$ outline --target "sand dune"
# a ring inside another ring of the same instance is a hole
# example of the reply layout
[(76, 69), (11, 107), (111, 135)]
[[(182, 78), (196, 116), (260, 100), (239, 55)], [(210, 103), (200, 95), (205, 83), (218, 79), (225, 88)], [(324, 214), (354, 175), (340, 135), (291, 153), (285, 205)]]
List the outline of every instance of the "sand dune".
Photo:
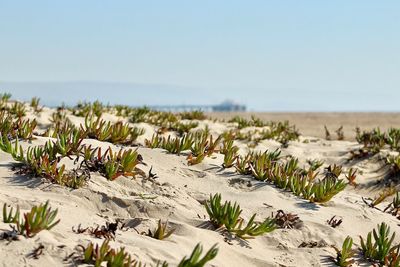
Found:
[[(313, 123), (313, 119), (305, 120), (299, 116), (294, 122), (300, 124), (301, 135), (298, 141), (290, 141), (287, 148), (282, 148), (279, 142), (265, 139), (254, 148), (259, 151), (281, 149), (283, 155), (291, 155), (300, 159), (300, 166), (305, 166), (308, 159), (324, 160), (324, 166), (339, 164), (346, 170), (353, 166), (363, 172), (357, 178), (358, 188), (348, 187), (326, 204), (311, 203), (267, 183), (254, 180), (251, 176), (238, 175), (233, 168), (222, 169), (223, 155), (215, 154), (197, 165), (189, 166), (186, 159), (187, 153), (177, 156), (160, 149), (144, 148), (144, 139), (150, 139), (156, 130), (155, 126), (145, 123), (135, 124), (147, 130), (138, 140), (138, 151), (143, 157), (144, 164), (139, 166), (146, 174), (151, 169), (159, 177), (154, 181), (138, 176), (134, 179), (121, 176), (114, 181), (109, 181), (96, 172), (92, 173), (91, 178), (85, 186), (74, 190), (55, 184), (50, 184), (41, 179), (18, 174), (12, 167), (15, 162), (9, 154), (0, 151), (0, 204), (19, 205), (23, 212), (34, 206), (50, 199), (51, 206), (58, 209), (60, 223), (49, 231), (42, 231), (33, 238), (20, 237), (18, 241), (0, 241), (0, 263), (4, 266), (73, 266), (78, 263), (71, 260), (74, 256), (78, 256), (77, 245), (84, 245), (91, 241), (98, 243), (104, 241), (87, 234), (75, 234), (71, 228), (95, 226), (121, 219), (126, 225), (126, 230), (117, 232), (115, 240), (110, 243), (114, 248), (124, 246), (129, 253), (149, 265), (166, 259), (173, 267), (185, 256), (189, 256), (196, 244), (201, 243), (206, 250), (217, 243), (219, 250), (217, 257), (208, 266), (334, 266), (329, 257), (337, 255), (331, 245), (339, 247), (348, 235), (354, 238), (356, 247), (360, 244), (358, 235), (364, 236), (381, 222), (386, 222), (394, 232), (399, 231), (399, 220), (391, 215), (369, 207), (362, 200), (362, 196), (374, 196), (381, 190), (368, 184), (382, 177), (378, 156), (366, 160), (348, 163), (349, 151), (361, 146), (353, 141), (325, 141), (316, 131), (305, 126)], [(208, 217), (203, 203), (213, 193), (221, 193), (223, 199), (238, 202), (243, 210), (242, 217), (247, 221), (253, 213), (257, 213), (257, 218), (265, 218), (280, 210), (297, 214), (303, 222), (299, 229), (279, 229), (254, 239), (242, 240), (207, 228)], [(168, 238), (161, 241), (140, 234), (156, 227), (159, 219), (169, 220), (169, 225), (177, 230)], [(53, 109), (45, 108), (39, 115), (29, 112), (27, 118), (36, 118), (42, 130), (49, 125)], [(217, 135), (230, 128), (231, 124), (219, 122), (201, 121), (199, 127), (208, 125), (212, 134)], [(121, 146), (86, 138), (82, 143), (106, 149), (110, 147), (117, 152)], [(50, 138), (37, 136), (33, 141), (19, 141), (24, 148), (35, 145), (42, 145)], [(343, 223), (336, 229), (326, 223), (333, 216), (343, 219)], [(36, 259), (28, 256), (40, 244), (44, 244), (43, 254)], [(85, 122), (83, 118), (68, 114), (69, 119), (77, 125)], [(106, 113), (103, 118), (114, 122), (126, 119)], [(317, 248), (299, 248), (303, 242), (317, 242)], [(248, 148), (244, 141), (235, 141), (243, 154)], [(357, 116), (346, 118), (348, 125), (356, 126)], [(337, 119), (334, 115), (325, 123), (329, 126)], [(0, 229), (9, 230), (9, 225), (1, 222)], [(393, 124), (391, 118), (381, 124)], [(67, 166), (73, 166), (73, 162), (66, 160)], [(318, 137), (311, 137), (308, 133), (313, 133)], [(398, 234), (396, 242), (400, 241)]]

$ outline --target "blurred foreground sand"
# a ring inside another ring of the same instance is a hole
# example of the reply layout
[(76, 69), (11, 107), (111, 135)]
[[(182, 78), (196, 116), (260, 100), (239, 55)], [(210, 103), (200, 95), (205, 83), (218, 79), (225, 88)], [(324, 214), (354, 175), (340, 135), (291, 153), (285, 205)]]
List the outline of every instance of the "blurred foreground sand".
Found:
[(221, 119), (228, 119), (238, 115), (246, 118), (250, 118), (253, 115), (266, 121), (271, 120), (278, 121), (289, 120), (291, 124), (295, 124), (296, 126), (304, 136), (308, 136), (325, 137), (324, 125), (326, 125), (330, 132), (332, 137), (336, 138), (335, 130), (342, 126), (344, 130), (345, 139), (349, 140), (353, 140), (355, 136), (355, 129), (358, 125), (363, 130), (371, 129), (379, 126), (380, 129), (385, 130), (391, 127), (395, 127), (400, 128), (400, 113), (362, 112), (364, 113), (346, 112), (329, 112), (325, 113), (321, 112), (314, 112), (282, 113), (278, 112), (274, 113), (270, 112), (239, 112), (235, 113), (221, 112), (219, 113), (210, 113), (211, 117)]

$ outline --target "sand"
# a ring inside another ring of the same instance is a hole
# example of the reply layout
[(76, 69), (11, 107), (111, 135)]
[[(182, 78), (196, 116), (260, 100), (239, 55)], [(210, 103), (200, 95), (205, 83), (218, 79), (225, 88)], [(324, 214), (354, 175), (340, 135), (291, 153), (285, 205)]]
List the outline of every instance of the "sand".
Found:
[[(353, 237), (356, 247), (360, 244), (358, 235), (364, 236), (381, 222), (389, 224), (392, 230), (398, 232), (400, 221), (393, 216), (369, 207), (362, 201), (362, 196), (373, 196), (380, 190), (369, 183), (382, 177), (378, 157), (350, 164), (346, 163), (349, 150), (359, 147), (355, 141), (325, 141), (316, 131), (322, 124), (309, 129), (306, 125), (313, 124), (313, 116), (305, 121), (303, 115), (269, 115), (265, 117), (276, 119), (293, 118), (305, 134), (297, 141), (290, 142), (288, 148), (282, 148), (283, 154), (298, 157), (302, 166), (308, 158), (325, 160), (325, 166), (335, 163), (343, 165), (345, 169), (356, 167), (364, 173), (356, 178), (360, 188), (348, 187), (324, 205), (314, 204), (262, 182), (257, 182), (250, 177), (237, 174), (233, 168), (221, 169), (223, 155), (217, 154), (198, 165), (188, 166), (185, 154), (179, 156), (170, 154), (161, 149), (137, 148), (147, 166), (139, 166), (147, 173), (151, 166), (159, 178), (154, 182), (138, 177), (134, 179), (122, 177), (110, 182), (95, 172), (85, 187), (74, 190), (45, 182), (40, 179), (18, 175), (11, 168), (14, 162), (8, 154), (0, 151), (0, 204), (7, 203), (12, 206), (19, 205), (23, 211), (49, 200), (53, 208), (57, 208), (61, 222), (49, 231), (43, 231), (30, 240), (21, 236), (19, 241), (0, 241), (0, 265), (5, 266), (76, 266), (70, 256), (80, 244), (85, 245), (91, 241), (98, 243), (104, 241), (85, 234), (76, 234), (71, 230), (80, 224), (84, 227), (100, 225), (120, 219), (129, 227), (126, 231), (118, 231), (115, 240), (110, 242), (112, 247), (125, 247), (128, 252), (150, 266), (158, 260), (167, 260), (173, 267), (200, 242), (207, 251), (213, 244), (218, 244), (219, 254), (208, 266), (333, 266), (329, 257), (337, 255), (331, 245), (340, 246), (347, 235)], [(301, 229), (278, 229), (263, 236), (248, 240), (233, 239), (228, 240), (219, 232), (207, 229), (207, 214), (202, 203), (213, 193), (221, 193), (224, 200), (238, 201), (244, 211), (242, 215), (247, 221), (254, 212), (260, 218), (265, 218), (279, 210), (297, 214), (303, 222)], [(167, 220), (176, 231), (168, 238), (161, 241), (139, 234), (155, 227), (159, 219)], [(352, 121), (363, 121), (355, 114), (337, 123), (338, 114), (326, 115), (326, 124), (333, 128), (346, 121), (346, 126), (356, 126)], [(388, 115), (375, 114), (373, 124), (383, 126), (399, 121), (399, 114), (394, 118)], [(213, 134), (218, 134), (230, 127), (227, 123), (205, 121)], [(45, 108), (37, 119), (43, 127), (50, 123), (49, 118), (54, 110)], [(281, 146), (278, 142), (266, 140), (257, 146), (256, 150), (274, 149)], [(120, 146), (94, 140), (85, 140), (84, 143), (117, 150)], [(154, 126), (142, 123), (138, 126), (146, 128), (146, 134), (138, 139), (141, 144), (154, 133)], [(344, 220), (339, 227), (333, 228), (326, 223), (334, 215)], [(28, 256), (40, 244), (44, 245), (43, 254), (37, 259)], [(302, 242), (318, 241), (322, 247), (310, 248), (298, 248)], [(21, 142), (24, 147), (42, 144), (48, 139), (39, 137), (31, 142)], [(70, 119), (77, 124), (82, 123), (84, 119), (69, 115)], [(0, 222), (0, 230), (10, 230), (9, 225)], [(116, 122), (120, 118), (109, 114), (106, 118)], [(246, 145), (239, 142), (242, 151), (246, 151)], [(28, 117), (38, 117), (31, 113)], [(311, 137), (308, 133), (314, 133), (315, 137)], [(395, 239), (399, 242), (400, 234)]]
[(370, 129), (378, 127), (382, 130), (386, 130), (391, 127), (400, 128), (400, 112), (316, 112), (294, 112), (290, 113), (278, 112), (234, 112), (230, 113), (222, 112), (217, 113), (208, 113), (213, 118), (215, 118), (228, 120), (235, 116), (239, 116), (249, 118), (253, 115), (264, 120), (269, 120), (280, 121), (289, 120), (293, 125), (294, 123), (303, 135), (325, 138), (325, 133), (324, 126), (326, 125), (333, 138), (337, 137), (335, 131), (342, 126), (346, 140), (354, 140), (356, 127), (360, 127), (362, 129)]

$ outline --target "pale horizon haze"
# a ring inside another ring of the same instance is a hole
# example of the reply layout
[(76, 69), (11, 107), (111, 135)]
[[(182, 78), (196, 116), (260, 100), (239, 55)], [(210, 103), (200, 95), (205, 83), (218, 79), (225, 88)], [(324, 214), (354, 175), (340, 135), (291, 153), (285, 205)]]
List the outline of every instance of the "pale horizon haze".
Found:
[(174, 1), (8, 1), (0, 0), (0, 92), (11, 92), (16, 99), (27, 100), (36, 95), (47, 105), (73, 104), (80, 100), (99, 100), (110, 104), (147, 105), (216, 104), (228, 99), (247, 105), (251, 111), (400, 111), (400, 49), (400, 1), (315, 1)]

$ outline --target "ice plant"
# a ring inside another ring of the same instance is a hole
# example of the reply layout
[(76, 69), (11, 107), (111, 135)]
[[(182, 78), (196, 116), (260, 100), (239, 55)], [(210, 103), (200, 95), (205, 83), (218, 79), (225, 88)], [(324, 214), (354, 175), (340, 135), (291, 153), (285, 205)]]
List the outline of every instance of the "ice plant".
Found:
[(218, 249), (216, 245), (212, 246), (209, 251), (207, 251), (205, 255), (201, 257), (203, 250), (203, 248), (199, 243), (194, 249), (190, 256), (188, 258), (184, 257), (178, 265), (178, 267), (201, 267), (205, 266), (206, 263), (212, 260), (216, 257), (218, 253)]
[(336, 250), (337, 254), (336, 259), (335, 257), (334, 261), (337, 266), (344, 267), (348, 267), (352, 265), (355, 261), (355, 260), (351, 258), (356, 254), (352, 248), (353, 243), (353, 239), (349, 236), (347, 236), (343, 243), (342, 248), (341, 250), (340, 250), (334, 246), (332, 247)]
[(254, 238), (255, 237), (267, 233), (271, 232), (276, 229), (276, 224), (274, 219), (268, 218), (263, 221), (264, 222), (259, 223), (254, 221), (256, 216), (256, 214), (254, 214), (249, 221), (246, 226), (242, 227), (244, 221), (243, 219), (239, 219), (239, 224), (238, 224), (236, 229), (233, 230), (237, 237), (244, 239)]
[(346, 183), (342, 180), (338, 180), (331, 178), (327, 177), (329, 178), (324, 178), (322, 181), (314, 183), (311, 190), (313, 194), (311, 198), (310, 199), (311, 202), (316, 202), (323, 203), (328, 201), (331, 200), (333, 196), (334, 196), (345, 189), (346, 185)]
[(206, 202), (205, 207), (210, 219), (210, 222), (217, 228), (224, 227), (228, 231), (234, 233), (237, 237), (245, 239), (248, 238), (252, 238), (273, 231), (276, 227), (274, 219), (268, 218), (261, 223), (255, 222), (256, 213), (255, 215), (254, 213), (248, 223), (244, 226), (244, 220), (240, 216), (242, 212), (241, 208), (236, 202), (232, 204), (233, 203), (225, 201), (224, 205), (221, 202), (221, 194), (215, 194), (214, 196), (210, 195), (210, 199)]
[(29, 238), (34, 237), (38, 233), (43, 230), (50, 230), (60, 222), (60, 220), (56, 220), (58, 210), (52, 210), (49, 206), (49, 200), (44, 204), (40, 204), (39, 206), (35, 206), (28, 212), (23, 215), (23, 219), (20, 215), (19, 207), (17, 207), (16, 212), (13, 216), (12, 212), (12, 208), (8, 213), (6, 203), (3, 207), (3, 222), (16, 224), (18, 233), (25, 236)]
[(176, 229), (167, 230), (168, 226), (168, 221), (167, 221), (164, 223), (160, 220), (159, 219), (157, 228), (153, 231), (152, 231), (149, 229), (147, 234), (146, 235), (155, 239), (162, 240), (167, 238), (172, 235), (175, 230)]
[(375, 229), (371, 232), (369, 232), (366, 239), (365, 239), (360, 236), (361, 245), (361, 249), (365, 258), (371, 261), (377, 262), (383, 264), (384, 264), (385, 260), (389, 255), (390, 251), (397, 248), (399, 245), (391, 247), (395, 237), (395, 233), (390, 234), (390, 228), (387, 224), (383, 222), (384, 223), (379, 224), (377, 229)]

